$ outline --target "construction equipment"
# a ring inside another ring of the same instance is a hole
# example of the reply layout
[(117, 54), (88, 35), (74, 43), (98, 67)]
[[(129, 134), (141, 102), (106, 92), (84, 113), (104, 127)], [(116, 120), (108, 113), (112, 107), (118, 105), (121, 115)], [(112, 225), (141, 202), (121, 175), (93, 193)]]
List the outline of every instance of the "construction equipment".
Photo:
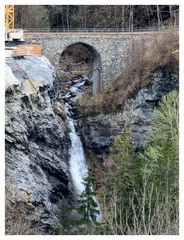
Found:
[(23, 30), (21, 29), (14, 29), (14, 5), (5, 5), (5, 40), (6, 42), (11, 41), (24, 41), (23, 34)]
[(14, 29), (14, 5), (5, 5), (5, 25), (7, 29)]
[(40, 45), (35, 45), (25, 43), (27, 42), (23, 42), (24, 40), (24, 36), (23, 38), (24, 33), (22, 29), (15, 29), (14, 26), (14, 5), (5, 5), (5, 42), (6, 40), (5, 49), (5, 54), (6, 58), (16, 57), (20, 57), (32, 55), (38, 56), (41, 55), (42, 51), (42, 46)]

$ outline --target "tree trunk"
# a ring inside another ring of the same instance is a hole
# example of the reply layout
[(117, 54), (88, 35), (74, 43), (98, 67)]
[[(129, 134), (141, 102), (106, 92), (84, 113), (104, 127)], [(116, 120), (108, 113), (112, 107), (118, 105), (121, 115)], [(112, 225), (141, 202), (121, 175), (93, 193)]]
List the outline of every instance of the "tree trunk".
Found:
[(69, 27), (69, 5), (67, 5), (66, 18), (67, 24), (67, 28), (69, 32), (70, 25)]
[(157, 13), (158, 27), (159, 32), (161, 27), (160, 18), (160, 12), (159, 5), (157, 5)]
[(146, 15), (147, 13), (149, 28), (150, 26), (150, 17), (149, 10), (149, 6), (146, 6), (145, 11), (146, 9)]
[(130, 5), (129, 9), (130, 7), (129, 14), (129, 29), (132, 33), (133, 29), (133, 5)]
[(84, 5), (84, 28), (86, 28), (87, 24), (87, 12), (86, 7), (88, 6)]
[(174, 27), (174, 18), (173, 14), (172, 5), (169, 5), (169, 9), (171, 21), (171, 22)]
[(125, 28), (125, 20), (124, 11), (125, 13), (124, 8), (125, 7), (124, 4), (121, 8), (122, 12), (121, 17), (121, 26), (123, 32)]
[(114, 25), (116, 29), (117, 27), (117, 6), (114, 6)]

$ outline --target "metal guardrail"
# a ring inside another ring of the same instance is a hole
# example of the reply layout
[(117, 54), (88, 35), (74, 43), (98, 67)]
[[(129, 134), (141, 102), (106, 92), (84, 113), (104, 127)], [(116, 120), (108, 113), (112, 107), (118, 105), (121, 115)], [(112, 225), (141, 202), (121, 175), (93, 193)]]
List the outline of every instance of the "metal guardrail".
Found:
[(159, 28), (158, 26), (153, 26), (151, 27), (133, 28), (133, 30), (132, 30), (129, 28), (68, 28), (32, 28), (24, 29), (24, 32), (33, 33), (58, 33), (56, 32), (61, 33), (73, 32), (71, 33), (83, 32), (87, 33), (88, 31), (89, 33), (96, 32), (104, 32), (108, 33), (113, 32), (111, 33), (119, 32), (117, 33), (126, 32), (142, 32), (161, 31), (178, 31), (179, 29), (179, 27), (178, 26), (168, 27), (163, 27), (163, 26)]

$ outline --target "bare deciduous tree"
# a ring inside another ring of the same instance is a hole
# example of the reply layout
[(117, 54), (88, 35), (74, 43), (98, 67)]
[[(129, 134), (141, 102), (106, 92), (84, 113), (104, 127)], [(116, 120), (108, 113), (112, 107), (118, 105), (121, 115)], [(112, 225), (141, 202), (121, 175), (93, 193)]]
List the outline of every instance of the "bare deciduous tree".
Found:
[(160, 12), (159, 5), (157, 5), (157, 14), (158, 26), (158, 30), (160, 30), (161, 26), (160, 16)]

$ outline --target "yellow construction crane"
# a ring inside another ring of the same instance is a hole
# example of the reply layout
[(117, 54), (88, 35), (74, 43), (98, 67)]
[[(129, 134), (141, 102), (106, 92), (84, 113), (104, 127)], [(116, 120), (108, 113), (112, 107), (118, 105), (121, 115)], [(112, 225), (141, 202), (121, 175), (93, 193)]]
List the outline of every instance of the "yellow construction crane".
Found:
[(14, 29), (14, 5), (5, 5), (5, 25), (7, 29)]
[(5, 49), (6, 57), (13, 57), (31, 55), (41, 55), (42, 47), (41, 45), (32, 45), (26, 46), (28, 45), (23, 45), (24, 38), (24, 34), (23, 29), (15, 29), (14, 26), (14, 5), (5, 5), (5, 40), (6, 44), (5, 45)]
[(6, 42), (15, 41), (22, 41), (24, 40), (23, 35), (23, 30), (21, 29), (15, 29), (14, 26), (14, 5), (5, 5), (5, 40)]

